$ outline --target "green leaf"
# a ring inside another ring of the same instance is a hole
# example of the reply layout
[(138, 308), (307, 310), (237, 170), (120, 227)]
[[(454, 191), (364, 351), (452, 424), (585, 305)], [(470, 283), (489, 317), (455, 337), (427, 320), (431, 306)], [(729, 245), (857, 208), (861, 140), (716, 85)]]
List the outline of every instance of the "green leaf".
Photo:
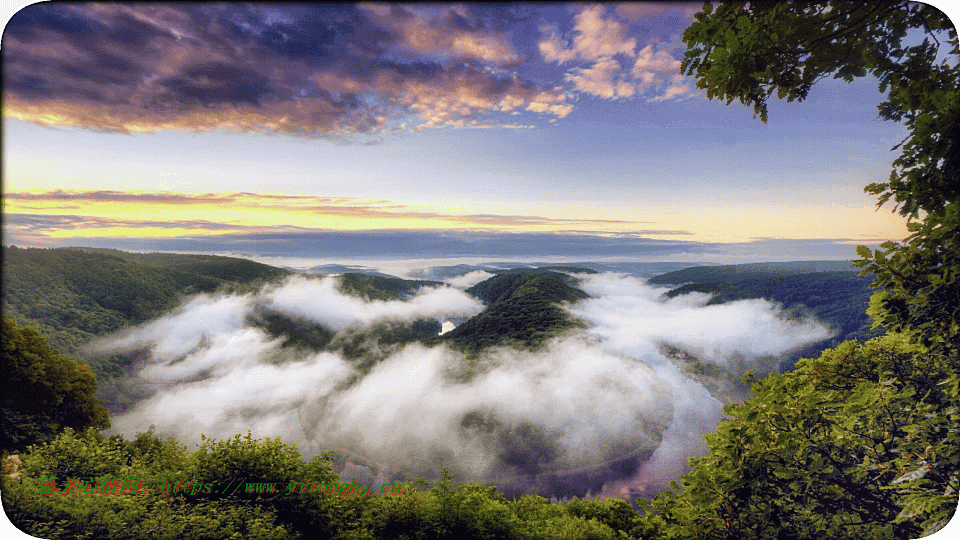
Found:
[(731, 28), (726, 30), (725, 34), (726, 44), (731, 53), (736, 54), (739, 48), (739, 43), (737, 37), (737, 33)]

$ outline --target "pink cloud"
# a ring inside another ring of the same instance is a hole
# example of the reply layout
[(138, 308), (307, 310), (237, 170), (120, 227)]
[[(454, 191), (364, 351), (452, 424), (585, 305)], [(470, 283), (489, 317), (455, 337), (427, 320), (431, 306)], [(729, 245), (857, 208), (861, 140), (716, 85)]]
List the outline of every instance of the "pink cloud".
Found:
[(572, 60), (596, 60), (602, 57), (618, 55), (633, 56), (637, 42), (636, 38), (627, 37), (627, 26), (613, 18), (603, 18), (606, 8), (602, 5), (595, 5), (585, 9), (575, 16), (574, 36), (572, 46), (567, 44), (551, 26), (541, 30), (548, 34), (539, 44), (540, 53), (546, 61), (564, 62)]

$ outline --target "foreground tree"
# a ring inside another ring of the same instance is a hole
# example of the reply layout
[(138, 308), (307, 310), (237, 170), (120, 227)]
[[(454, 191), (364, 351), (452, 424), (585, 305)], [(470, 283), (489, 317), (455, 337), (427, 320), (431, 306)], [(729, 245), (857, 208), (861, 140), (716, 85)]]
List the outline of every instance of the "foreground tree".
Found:
[(28, 446), (46, 441), (67, 427), (78, 429), (89, 427), (101, 429), (109, 426), (108, 412), (96, 398), (96, 381), (90, 369), (50, 348), (46, 339), (36, 329), (19, 326), (11, 317), (2, 317), (2, 349), (0, 353), (0, 371), (3, 375), (0, 385), (0, 448), (4, 451), (22, 451)]
[(920, 347), (901, 336), (889, 335), (860, 344), (850, 340), (814, 359), (802, 359), (795, 370), (752, 382), (756, 398), (724, 408), (732, 418), (721, 423), (716, 433), (707, 436), (710, 454), (693, 460), (694, 470), (684, 478), (681, 493), (666, 492), (653, 502), (669, 538), (765, 539), (771, 538), (916, 538), (943, 528), (956, 508), (958, 483), (955, 465), (960, 448), (956, 436), (960, 417), (957, 387), (940, 384), (952, 370), (945, 358), (917, 352)]
[(737, 100), (753, 109), (763, 122), (767, 122), (767, 100), (774, 94), (791, 102), (804, 100), (815, 83), (828, 76), (847, 81), (870, 74), (878, 79), (880, 91), (888, 96), (878, 107), (881, 118), (904, 123), (910, 134), (893, 149), (900, 151), (887, 182), (869, 184), (864, 191), (879, 196), (878, 207), (892, 200), (894, 209), (907, 218), (910, 235), (902, 242), (886, 242), (875, 252), (860, 246), (857, 265), (876, 275), (874, 286), (881, 288), (872, 299), (871, 315), (886, 329), (915, 334), (923, 346), (955, 356), (960, 349), (960, 232), (960, 54), (956, 28), (942, 12), (927, 4), (907, 2), (788, 2), (762, 0), (719, 4), (715, 9), (709, 2), (683, 36), (688, 48), (682, 67), (685, 74), (697, 76), (697, 85), (712, 99)]
[[(400, 539), (651, 540), (659, 538), (658, 523), (647, 523), (628, 502), (620, 499), (570, 501), (564, 504), (531, 494), (508, 501), (495, 487), (474, 483), (457, 485), (446, 469), (433, 486), (424, 480), (402, 481), (402, 489), (389, 495), (355, 493), (345, 496), (291, 489), (308, 483), (329, 484), (341, 480), (333, 472), (334, 456), (320, 453), (306, 463), (296, 446), (274, 439), (254, 439), (251, 434), (220, 440), (203, 438), (200, 446), (192, 452), (175, 439), (163, 441), (150, 430), (129, 441), (118, 435), (108, 438), (91, 429), (78, 433), (66, 428), (59, 436), (24, 453), (18, 480), (0, 476), (5, 512), (19, 529), (37, 537), (56, 539), (94, 538), (101, 539), (275, 539), (396, 540)], [(342, 478), (344, 485), (358, 480)]]
[(892, 200), (894, 209), (908, 218), (909, 235), (903, 242), (886, 242), (876, 251), (860, 246), (856, 264), (875, 277), (869, 314), (892, 335), (863, 344), (846, 342), (814, 359), (799, 362), (797, 370), (754, 382), (755, 398), (726, 409), (730, 416), (708, 440), (710, 455), (694, 460), (694, 470), (684, 478), (682, 493), (665, 493), (652, 504), (669, 538), (815, 538), (916, 537), (940, 530), (956, 510), (960, 471), (960, 271), (960, 146), (960, 49), (955, 28), (943, 13), (926, 4), (903, 2), (776, 2), (763, 0), (706, 6), (683, 36), (689, 47), (682, 68), (710, 98), (741, 101), (767, 122), (767, 100), (774, 94), (789, 101), (803, 101), (815, 83), (828, 76), (848, 81), (870, 74), (888, 97), (878, 106), (881, 118), (904, 123), (908, 131), (887, 182), (869, 184), (864, 191), (879, 196), (878, 207)]

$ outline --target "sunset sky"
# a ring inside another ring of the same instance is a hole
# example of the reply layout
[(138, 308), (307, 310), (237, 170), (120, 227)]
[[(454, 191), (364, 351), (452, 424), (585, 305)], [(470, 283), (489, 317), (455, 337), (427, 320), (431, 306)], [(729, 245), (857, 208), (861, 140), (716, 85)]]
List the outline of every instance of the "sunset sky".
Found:
[(707, 100), (693, 79), (681, 75), (682, 33), (702, 4), (348, 5), (77, 4), (34, 4), (13, 15), (4, 32), (3, 244), (25, 246), (88, 246), (304, 258), (450, 257), (672, 260), (723, 262), (855, 258), (854, 246), (905, 237), (905, 221), (861, 191), (865, 184), (886, 180), (904, 127), (878, 118), (876, 105), (882, 100), (875, 80), (821, 81), (803, 103), (771, 102), (768, 125), (761, 123), (747, 106)]

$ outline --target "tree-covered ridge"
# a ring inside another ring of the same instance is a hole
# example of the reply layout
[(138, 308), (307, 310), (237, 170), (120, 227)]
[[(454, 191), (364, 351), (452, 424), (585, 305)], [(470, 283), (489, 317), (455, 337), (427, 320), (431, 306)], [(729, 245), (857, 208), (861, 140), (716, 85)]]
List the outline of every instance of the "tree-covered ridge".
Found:
[(35, 328), (48, 338), (52, 348), (89, 365), (97, 379), (100, 399), (113, 411), (122, 410), (137, 399), (136, 389), (127, 387), (121, 380), (128, 366), (136, 360), (136, 355), (124, 354), (88, 357), (83, 354), (83, 347), (93, 339), (115, 332), (125, 327), (142, 323), (168, 312), (190, 295), (220, 291), (244, 291), (257, 289), (260, 284), (292, 273), (251, 261), (227, 257), (157, 253), (130, 253), (117, 250), (82, 248), (47, 249), (3, 247), (2, 312), (21, 323)]
[(576, 280), (566, 275), (550, 271), (517, 271), (504, 272), (466, 289), (468, 293), (487, 304), (484, 310), (443, 336), (444, 341), (466, 350), (473, 351), (496, 345), (513, 345), (521, 347), (535, 347), (564, 331), (581, 325), (561, 307), (561, 303), (572, 303), (588, 297), (586, 293), (571, 285)]
[[(315, 322), (281, 313), (266, 306), (258, 306), (254, 322), (271, 335), (283, 339), (283, 346), (299, 348), (309, 352), (327, 350), (341, 353), (348, 359), (359, 364), (361, 371), (365, 372), (399, 346), (414, 342), (431, 341), (441, 332), (441, 323), (435, 320), (426, 320), (382, 322), (369, 327), (348, 329), (336, 332)], [(338, 290), (343, 293), (361, 298), (366, 301), (396, 301), (407, 300), (425, 287), (443, 286), (442, 282), (403, 279), (363, 273), (346, 273), (336, 277)], [(311, 275), (309, 279), (323, 279)]]
[(576, 280), (564, 274), (549, 270), (539, 269), (514, 269), (502, 271), (499, 275), (487, 279), (467, 289), (467, 292), (489, 305), (512, 296), (530, 294), (538, 291), (546, 295), (545, 300), (552, 302), (572, 302), (589, 297), (585, 293), (574, 287)]
[(81, 429), (91, 426), (101, 429), (109, 426), (108, 412), (96, 398), (97, 383), (89, 366), (81, 365), (51, 349), (46, 339), (35, 329), (18, 325), (12, 318), (4, 316), (0, 336), (0, 371), (3, 375), (0, 381), (0, 452), (22, 451), (29, 445), (41, 443), (52, 438), (65, 427)]
[[(336, 331), (309, 320), (276, 311), (265, 305), (260, 305), (252, 322), (271, 335), (283, 340), (283, 347), (302, 348), (307, 354), (319, 351), (338, 352), (356, 365), (364, 374), (375, 364), (402, 346), (414, 342), (434, 342), (441, 329), (441, 322), (431, 319), (420, 319), (412, 321), (385, 321), (373, 325)], [(444, 286), (442, 282), (403, 279), (363, 273), (347, 273), (335, 277), (339, 292), (369, 301), (400, 301), (409, 299), (425, 287)], [(319, 276), (307, 276), (308, 279), (325, 279)]]
[(287, 275), (287, 271), (245, 260), (225, 257), (155, 253), (142, 254), (119, 251), (82, 248), (46, 249), (3, 247), (3, 313), (41, 330), (49, 339), (52, 347), (70, 355), (78, 354), (82, 346), (92, 339), (156, 317), (174, 307), (188, 295), (225, 289), (238, 290)]
[(194, 254), (161, 253), (155, 252), (140, 253), (104, 248), (68, 248), (87, 253), (98, 253), (115, 256), (140, 265), (167, 268), (222, 280), (244, 284), (273, 280), (290, 275), (290, 271), (242, 258), (212, 255)]
[(841, 271), (856, 272), (848, 261), (797, 261), (795, 262), (772, 262), (739, 264), (735, 265), (701, 266), (691, 267), (663, 273), (648, 279), (649, 283), (662, 286), (692, 283), (713, 283), (718, 282), (741, 281), (752, 279), (762, 279), (800, 274), (807, 274), (823, 272), (837, 272)]
[(404, 300), (409, 298), (423, 287), (435, 287), (445, 285), (441, 282), (422, 280), (408, 280), (392, 277), (386, 277), (374, 274), (356, 273), (345, 273), (339, 276), (339, 288), (342, 292), (363, 298), (369, 301), (378, 300)]
[(879, 335), (881, 330), (871, 328), (874, 320), (866, 313), (872, 292), (870, 285), (873, 279), (848, 271), (837, 271), (787, 275), (763, 272), (721, 274), (717, 276), (704, 276), (696, 281), (668, 291), (665, 295), (670, 298), (692, 292), (707, 293), (713, 295), (708, 305), (753, 298), (761, 298), (780, 304), (786, 316), (797, 318), (812, 316), (835, 332), (835, 336), (829, 340), (813, 344), (803, 349), (803, 355), (816, 356), (824, 349), (852, 339), (863, 341)]
[(669, 298), (693, 292), (711, 294), (708, 305), (755, 298), (762, 298), (782, 306), (784, 315), (796, 319), (813, 317), (833, 331), (835, 336), (825, 340), (809, 344), (789, 354), (781, 363), (781, 371), (788, 370), (800, 357), (815, 357), (828, 348), (848, 340), (865, 341), (882, 334), (882, 328), (873, 328), (873, 320), (866, 312), (873, 292), (870, 287), (873, 278), (857, 275), (855, 270), (847, 268), (848, 263), (839, 261), (811, 261), (783, 263), (759, 263), (689, 268), (652, 277), (647, 282), (658, 285), (681, 285), (664, 294)]
[[(587, 298), (587, 294), (571, 285), (575, 280), (567, 275), (540, 269), (517, 269), (503, 272), (470, 288), (465, 291), (486, 303), (485, 309), (442, 336), (438, 336), (441, 329), (439, 320), (426, 320), (386, 322), (363, 328), (352, 328), (335, 332), (316, 323), (283, 314), (262, 305), (257, 311), (256, 324), (275, 337), (283, 338), (285, 346), (313, 351), (324, 350), (338, 352), (357, 364), (362, 373), (406, 343), (420, 342), (431, 347), (446, 342), (464, 350), (475, 352), (490, 346), (509, 344), (524, 347), (534, 347), (578, 324), (560, 305)], [(424, 287), (442, 286), (441, 282), (399, 279), (360, 273), (348, 273), (336, 277), (340, 291), (370, 301), (406, 300)]]

